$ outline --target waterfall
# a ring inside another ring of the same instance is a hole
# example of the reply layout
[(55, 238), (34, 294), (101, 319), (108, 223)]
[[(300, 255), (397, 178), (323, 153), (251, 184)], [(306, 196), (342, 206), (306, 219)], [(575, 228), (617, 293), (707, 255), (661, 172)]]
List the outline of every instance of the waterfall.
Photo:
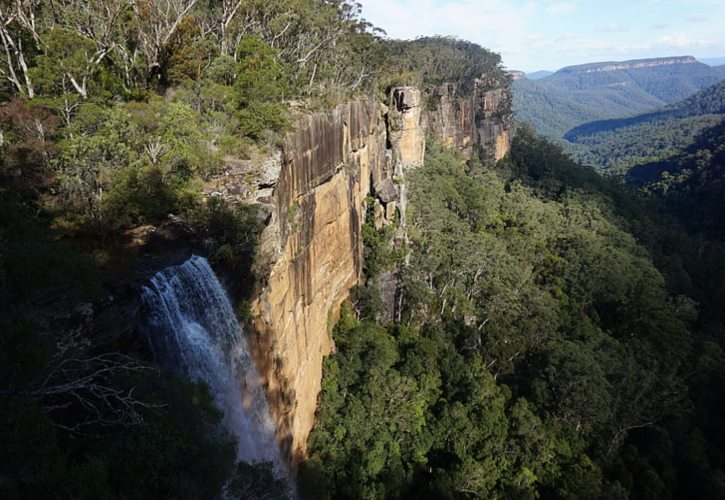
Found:
[(193, 256), (183, 264), (166, 268), (154, 275), (142, 289), (142, 298), (147, 310), (145, 324), (150, 343), (156, 357), (186, 378), (207, 383), (216, 405), (224, 412), (224, 424), (237, 439), (239, 459), (251, 464), (261, 462), (272, 462), (278, 475), (284, 477), (287, 469), (281, 457), (263, 388), (241, 328), (228, 297), (206, 260), (198, 256)]

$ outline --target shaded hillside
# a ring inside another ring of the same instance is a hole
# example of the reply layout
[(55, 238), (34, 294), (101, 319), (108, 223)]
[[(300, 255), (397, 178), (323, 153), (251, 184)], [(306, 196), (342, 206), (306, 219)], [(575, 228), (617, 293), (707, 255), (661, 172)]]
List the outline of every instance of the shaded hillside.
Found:
[(564, 135), (565, 139), (583, 148), (578, 155), (580, 160), (598, 167), (618, 173), (623, 173), (633, 166), (662, 160), (674, 155), (691, 144), (697, 135), (704, 130), (720, 123), (725, 115), (725, 80), (712, 86), (678, 103), (664, 107), (652, 112), (625, 118), (592, 122), (576, 127)]
[(630, 182), (644, 186), (647, 192), (657, 194), (665, 198), (669, 207), (687, 219), (689, 225), (697, 229), (719, 234), (720, 239), (725, 239), (725, 225), (721, 216), (725, 211), (725, 120), (701, 132), (688, 147), (664, 161), (650, 163), (638, 166), (630, 170), (627, 177)]
[(564, 133), (579, 124), (598, 119), (614, 118), (629, 114), (632, 108), (647, 109), (658, 106), (660, 102), (646, 95), (640, 95), (633, 99), (629, 96), (619, 96), (617, 90), (605, 90), (585, 98), (572, 98), (572, 94), (567, 89), (549, 83), (549, 78), (538, 80), (520, 80), (512, 82), (514, 113), (518, 120), (532, 124), (539, 133), (551, 139), (561, 139)]
[[(673, 290), (690, 296), (697, 302), (699, 311), (697, 328), (700, 332), (698, 363), (700, 367), (710, 364), (705, 373), (695, 374), (691, 379), (691, 394), (694, 405), (693, 417), (701, 431), (691, 436), (702, 444), (702, 449), (710, 454), (725, 443), (722, 426), (725, 416), (724, 384), (725, 370), (722, 361), (714, 361), (723, 353), (722, 344), (725, 334), (725, 221), (722, 216), (725, 212), (725, 121), (705, 130), (686, 148), (667, 160), (636, 167), (629, 172), (628, 180), (644, 184), (641, 190), (658, 209), (662, 217), (670, 221), (672, 228), (670, 237), (659, 244), (662, 254), (660, 260)], [(689, 498), (714, 498), (703, 493), (702, 487), (708, 488), (716, 483), (722, 484), (722, 476), (702, 475), (698, 473), (692, 477), (697, 478), (694, 491), (682, 492)], [(695, 464), (689, 459), (684, 464)]]
[(632, 180), (647, 181), (644, 191), (662, 200), (665, 212), (682, 223), (693, 236), (696, 243), (694, 247), (699, 270), (697, 279), (705, 293), (695, 298), (703, 304), (703, 317), (708, 320), (708, 330), (723, 335), (722, 326), (725, 322), (725, 311), (722, 306), (725, 302), (725, 282), (722, 278), (725, 274), (725, 221), (722, 216), (725, 212), (725, 121), (716, 126), (707, 129), (687, 148), (675, 157), (666, 161), (635, 168), (629, 173)]
[(705, 347), (694, 324), (698, 305), (688, 296), (671, 293), (675, 288), (700, 296), (704, 291), (693, 278), (687, 287), (676, 284), (695, 276), (686, 234), (665, 228), (662, 221), (615, 183), (573, 163), (557, 149), (523, 128), (513, 143), (510, 157), (496, 165), (462, 161), (455, 153), (430, 144), (425, 164), (410, 177), (410, 263), (386, 249), (385, 236), (370, 227), (367, 236), (369, 270), (399, 264), (404, 281), (402, 321), (384, 326), (373, 321), (380, 302), (371, 277), (365, 290), (357, 289), (348, 312), (335, 329), (336, 352), (327, 359), (317, 426), (310, 439), (310, 460), (302, 465), (302, 478), (311, 498), (637, 498), (721, 498), (725, 492), (720, 470), (723, 456), (717, 430), (722, 379), (722, 350), (711, 340)]
[(554, 72), (546, 70), (539, 70), (541, 71), (537, 71), (530, 73), (526, 73), (526, 77), (531, 80), (538, 80), (544, 78), (545, 78), (554, 74)]
[(678, 101), (721, 80), (723, 76), (720, 71), (698, 62), (692, 57), (679, 57), (631, 61), (596, 63), (564, 68), (552, 75), (537, 81), (525, 80), (514, 82), (514, 110), (519, 120), (531, 123), (538, 132), (551, 139), (558, 140), (571, 128), (586, 122), (632, 115), (643, 112)]

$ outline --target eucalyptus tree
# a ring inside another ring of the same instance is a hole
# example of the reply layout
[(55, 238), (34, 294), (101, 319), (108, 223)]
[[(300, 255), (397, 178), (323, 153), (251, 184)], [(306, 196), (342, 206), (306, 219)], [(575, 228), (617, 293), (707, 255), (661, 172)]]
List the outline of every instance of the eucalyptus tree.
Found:
[(0, 75), (10, 82), (18, 93), (32, 99), (35, 94), (29, 68), (31, 57), (41, 49), (38, 20), (42, 4), (41, 0), (3, 0), (0, 4), (0, 39), (3, 45), (4, 57), (0, 66)]

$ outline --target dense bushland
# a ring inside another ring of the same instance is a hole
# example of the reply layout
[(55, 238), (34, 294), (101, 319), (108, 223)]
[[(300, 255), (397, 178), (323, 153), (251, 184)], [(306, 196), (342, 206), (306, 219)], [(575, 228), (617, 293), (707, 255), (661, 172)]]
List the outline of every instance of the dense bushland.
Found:
[(587, 163), (602, 169), (611, 174), (625, 175), (632, 169), (638, 166), (659, 162), (677, 156), (679, 152), (689, 147), (702, 132), (723, 122), (725, 115), (725, 82), (720, 82), (697, 93), (682, 101), (644, 114), (622, 118), (592, 122), (581, 125), (569, 131), (564, 137), (578, 148), (579, 153), (574, 155), (578, 161)]
[(231, 206), (217, 198), (203, 199), (206, 183), (233, 160), (264, 157), (277, 147), (298, 113), (328, 108), (362, 92), (385, 97), (391, 84), (459, 81), (462, 90), (474, 78), (489, 75), (480, 85), (495, 85), (505, 81), (499, 56), (467, 42), (438, 38), (389, 43), (360, 16), (360, 5), (345, 0), (261, 0), (55, 1), (23, 0), (0, 2), (0, 239), (0, 343), (2, 347), (0, 496), (12, 498), (215, 498), (223, 493), (240, 497), (284, 494), (284, 485), (267, 468), (236, 464), (233, 440), (216, 428), (220, 417), (204, 387), (177, 380), (150, 364), (146, 353), (128, 334), (130, 317), (111, 318), (102, 326), (95, 320), (103, 283), (134, 265), (135, 254), (125, 246), (138, 226), (162, 224), (171, 213), (188, 222), (212, 262), (234, 275), (235, 295), (244, 300), (251, 293), (254, 253), (262, 222), (254, 206)]
[[(517, 138), (510, 158), (495, 166), (476, 160), (467, 162), (431, 144), (426, 165), (411, 177), (410, 264), (400, 248), (389, 248), (390, 233), (365, 225), (367, 285), (354, 290), (354, 300), (335, 330), (337, 352), (326, 361), (318, 425), (310, 438), (311, 457), (300, 470), (305, 493), (334, 497), (554, 497), (662, 498), (691, 494), (712, 498), (724, 495), (721, 419), (723, 408), (722, 228), (717, 222), (723, 139), (714, 128), (701, 145), (653, 172), (669, 171), (647, 187), (652, 196), (673, 193), (661, 203), (683, 223), (666, 224), (627, 192), (564, 158), (558, 149), (524, 131)], [(474, 84), (488, 89), (506, 82), (499, 56), (468, 42), (436, 37), (406, 42), (386, 40), (360, 16), (360, 5), (340, 0), (265, 0), (52, 1), (0, 2), (0, 78), (0, 411), (1, 433), (0, 495), (11, 498), (204, 498), (285, 494), (267, 467), (236, 464), (233, 441), (218, 429), (219, 416), (205, 387), (177, 380), (148, 363), (137, 346), (110, 342), (89, 314), (127, 230), (165, 220), (169, 213), (184, 216), (203, 240), (210, 260), (249, 280), (260, 224), (256, 209), (201, 197), (206, 183), (231, 159), (254, 157), (275, 149), (299, 112), (329, 107), (358, 92), (386, 95), (392, 85), (455, 83), (464, 92)], [(376, 273), (401, 265), (404, 306), (399, 324), (381, 326), (372, 321), (382, 305), (371, 284)]]
[[(337, 352), (326, 360), (322, 399), (315, 430), (310, 438), (311, 458), (302, 468), (303, 488), (310, 488), (311, 497), (388, 498), (418, 496), (452, 498), (473, 496), (512, 498), (667, 498), (685, 494), (694, 478), (709, 478), (698, 486), (698, 496), (722, 496), (721, 445), (693, 446), (712, 434), (713, 394), (721, 385), (721, 349), (701, 332), (696, 301), (684, 294), (674, 295), (656, 265), (664, 256), (652, 254), (655, 243), (669, 238), (664, 227), (645, 235), (642, 228), (656, 222), (634, 198), (592, 171), (575, 165), (552, 146), (523, 129), (514, 143), (511, 156), (494, 167), (475, 160), (466, 163), (449, 151), (429, 146), (425, 165), (410, 178), (410, 265), (403, 267), (405, 310), (400, 324), (379, 325), (349, 309), (335, 330)], [(365, 311), (359, 300), (375, 293), (357, 294), (356, 311)]]

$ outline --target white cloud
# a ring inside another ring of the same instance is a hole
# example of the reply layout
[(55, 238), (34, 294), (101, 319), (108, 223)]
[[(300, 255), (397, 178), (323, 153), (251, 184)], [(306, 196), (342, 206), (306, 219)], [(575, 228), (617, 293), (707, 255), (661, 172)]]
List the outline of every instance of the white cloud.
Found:
[(683, 34), (679, 34), (674, 36), (669, 35), (660, 37), (657, 41), (658, 45), (669, 48), (688, 49), (708, 47), (717, 43), (713, 40), (701, 38), (697, 39), (689, 37)]
[(638, 0), (639, 7), (653, 15), (627, 18), (625, 25), (616, 13), (616, 6), (631, 6), (632, 0), (611, 0), (611, 16), (598, 4), (597, 8), (581, 0), (361, 0), (363, 7), (363, 16), (375, 25), (385, 30), (389, 37), (407, 39), (436, 34), (456, 37), (472, 41), (502, 54), (507, 68), (529, 71), (545, 68), (554, 69), (566, 65), (605, 60), (620, 60), (690, 53), (700, 57), (725, 55), (725, 41), (718, 23), (687, 23), (687, 14), (693, 19), (707, 16), (712, 19), (725, 18), (725, 0)]
[(630, 31), (630, 26), (620, 25), (609, 25), (609, 26), (598, 28), (596, 32), (605, 33), (622, 33)]
[(569, 1), (571, 2), (566, 2), (556, 3), (546, 8), (546, 12), (550, 14), (558, 15), (569, 14), (577, 10), (579, 4)]
[(522, 5), (513, 3), (507, 0), (454, 0), (443, 2), (436, 0), (362, 0), (364, 17), (375, 25), (385, 30), (390, 38), (413, 39), (419, 36), (432, 35), (453, 36), (472, 41), (497, 52), (516, 50), (526, 36), (531, 19), (537, 5), (534, 1)]

